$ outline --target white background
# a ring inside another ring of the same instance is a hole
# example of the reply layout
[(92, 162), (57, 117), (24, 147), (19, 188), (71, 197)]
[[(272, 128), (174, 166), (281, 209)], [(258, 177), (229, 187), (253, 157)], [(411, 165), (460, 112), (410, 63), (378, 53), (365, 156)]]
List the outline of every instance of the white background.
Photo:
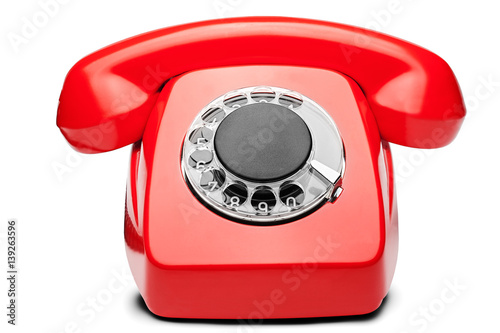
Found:
[[(23, 332), (63, 332), (75, 323), (80, 332), (198, 332), (280, 332), (305, 329), (316, 332), (407, 332), (498, 331), (500, 264), (499, 162), (500, 124), (500, 45), (498, 37), (500, 26), (498, 2), (490, 0), (460, 1), (400, 0), (396, 10), (389, 14), (391, 0), (341, 1), (272, 1), (228, 0), (186, 1), (74, 0), (60, 5), (52, 17), (20, 46), (14, 47), (8, 37), (21, 34), (24, 24), (42, 11), (40, 3), (34, 0), (3, 1), (0, 7), (1, 36), (0, 41), (0, 127), (2, 150), (0, 173), (1, 268), (5, 272), (5, 232), (7, 218), (17, 218), (20, 227), (18, 325), (14, 328), (6, 324), (6, 280), (0, 282), (1, 327)], [(71, 150), (55, 125), (57, 103), (65, 75), (73, 64), (88, 53), (121, 39), (158, 28), (211, 18), (250, 15), (277, 15), (315, 18), (372, 28), (413, 42), (431, 50), (445, 59), (455, 71), (468, 105), (468, 116), (458, 137), (450, 146), (429, 152), (392, 145), (397, 176), (400, 228), (400, 250), (397, 268), (388, 299), (380, 311), (363, 319), (297, 320), (242, 328), (234, 323), (158, 320), (138, 305), (138, 292), (130, 277), (123, 243), (123, 215), (125, 183), (130, 147), (99, 155), (80, 155)], [(97, 312), (81, 317), (76, 309), (87, 309), (89, 299), (106, 294), (109, 286), (122, 273), (125, 278), (122, 288)], [(466, 288), (442, 308), (441, 296), (449, 283), (457, 283)], [(423, 323), (418, 311), (430, 307), (434, 315)], [(63, 164), (71, 170), (58, 177), (53, 166)], [(420, 317), (419, 325), (411, 321)]]

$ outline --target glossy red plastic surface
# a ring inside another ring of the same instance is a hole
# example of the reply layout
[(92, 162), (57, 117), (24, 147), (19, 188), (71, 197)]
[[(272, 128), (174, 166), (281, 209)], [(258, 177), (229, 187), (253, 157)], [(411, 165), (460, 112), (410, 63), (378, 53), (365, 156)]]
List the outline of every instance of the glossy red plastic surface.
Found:
[(102, 49), (80, 60), (68, 73), (60, 98), (57, 123), (70, 144), (79, 151), (92, 153), (112, 150), (140, 140), (149, 115), (166, 80), (186, 72), (213, 67), (244, 65), (268, 65), (273, 64), (302, 66), (336, 70), (355, 80), (361, 88), (377, 121), (382, 139), (406, 146), (426, 148), (442, 147), (452, 141), (461, 125), (465, 112), (462, 96), (455, 77), (447, 63), (435, 54), (407, 42), (375, 32), (339, 24), (303, 19), (271, 17), (249, 17), (208, 21), (166, 28), (130, 38)]
[[(362, 314), (374, 311), (387, 293), (394, 271), (397, 253), (397, 220), (392, 169), (388, 144), (381, 140), (375, 119), (361, 90), (353, 80), (333, 71), (302, 67), (276, 66), (243, 66), (193, 71), (173, 79), (165, 85), (147, 123), (142, 143), (134, 145), (127, 194), (127, 212), (125, 234), (129, 262), (140, 291), (149, 309), (159, 316), (190, 318), (230, 318), (243, 319), (313, 317)], [(344, 192), (334, 203), (328, 203), (313, 213), (297, 221), (277, 226), (250, 226), (227, 220), (206, 209), (191, 193), (182, 176), (180, 165), (180, 153), (185, 132), (198, 112), (210, 101), (236, 88), (257, 85), (276, 86), (298, 91), (321, 105), (335, 121), (345, 144), (346, 166), (343, 182)]]

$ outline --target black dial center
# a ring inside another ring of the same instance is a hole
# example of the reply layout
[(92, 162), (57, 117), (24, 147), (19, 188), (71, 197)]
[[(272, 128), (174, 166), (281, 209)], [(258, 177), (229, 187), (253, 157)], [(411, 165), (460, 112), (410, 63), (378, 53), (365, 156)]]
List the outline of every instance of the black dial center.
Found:
[(288, 177), (300, 169), (306, 162), (310, 154), (312, 146), (312, 139), (308, 128), (304, 121), (293, 111), (283, 106), (269, 103), (257, 103), (243, 106), (234, 111), (223, 120), (217, 129), (214, 140), (215, 150), (217, 156), (224, 167), (236, 175), (246, 180), (258, 182), (268, 182), (280, 180)]

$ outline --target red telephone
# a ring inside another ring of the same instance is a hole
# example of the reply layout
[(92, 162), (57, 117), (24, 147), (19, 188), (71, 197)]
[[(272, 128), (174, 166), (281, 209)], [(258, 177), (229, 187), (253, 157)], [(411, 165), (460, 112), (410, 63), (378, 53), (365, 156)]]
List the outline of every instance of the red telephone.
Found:
[(127, 254), (135, 280), (149, 309), (159, 316), (187, 318), (228, 318), (251, 319), (356, 315), (375, 311), (386, 295), (394, 272), (398, 248), (397, 219), (391, 154), (388, 142), (419, 148), (443, 147), (455, 138), (466, 112), (458, 83), (447, 63), (431, 52), (401, 40), (370, 31), (339, 24), (294, 18), (257, 17), (225, 19), (183, 25), (146, 33), (106, 47), (80, 60), (68, 73), (60, 98), (57, 124), (68, 141), (78, 151), (89, 153), (105, 152), (133, 143), (126, 202), (125, 231)]

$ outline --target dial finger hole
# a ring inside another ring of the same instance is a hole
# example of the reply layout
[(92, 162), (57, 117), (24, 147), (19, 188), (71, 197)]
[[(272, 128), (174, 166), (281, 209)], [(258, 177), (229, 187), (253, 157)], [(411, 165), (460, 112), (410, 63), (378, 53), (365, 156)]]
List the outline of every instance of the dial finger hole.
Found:
[(285, 205), (290, 208), (294, 208), (300, 206), (304, 201), (305, 197), (304, 190), (298, 185), (293, 183), (287, 182), (280, 186), (280, 190), (279, 195), (281, 202)]
[(213, 107), (209, 109), (201, 116), (201, 117), (204, 122), (210, 124), (216, 123), (222, 121), (222, 120), (225, 116), (226, 115), (223, 109), (219, 107)]
[(211, 192), (215, 191), (221, 188), (225, 181), (226, 177), (224, 171), (217, 169), (211, 169), (213, 170), (208, 170), (203, 172), (201, 176), (200, 182), (200, 186), (204, 189)]
[(243, 93), (237, 92), (231, 92), (233, 93), (228, 93), (225, 97), (223, 103), (228, 107), (235, 108), (240, 107), (248, 103), (248, 99), (247, 98)]
[(251, 203), (254, 209), (259, 213), (264, 214), (268, 213), (275, 207), (277, 202), (276, 197), (274, 193), (271, 188), (262, 186), (257, 188), (253, 194), (251, 199)]
[(270, 102), (275, 99), (276, 95), (276, 93), (271, 88), (267, 87), (259, 87), (251, 92), (250, 96), (254, 101), (259, 102)]
[(190, 156), (188, 162), (190, 166), (196, 169), (203, 170), (209, 164), (210, 164), (213, 158), (213, 154), (210, 150), (206, 149), (196, 149)]
[(189, 136), (189, 140), (194, 144), (205, 144), (209, 142), (213, 137), (213, 131), (205, 127), (198, 127), (191, 132)]
[(281, 95), (280, 96), (278, 100), (281, 105), (291, 108), (296, 108), (300, 107), (303, 103), (303, 99), (302, 98), (299, 94), (292, 92), (288, 92)]
[(245, 203), (248, 197), (248, 191), (246, 186), (242, 183), (235, 183), (228, 186), (223, 192), (223, 197), (224, 203), (230, 207), (238, 207)]

